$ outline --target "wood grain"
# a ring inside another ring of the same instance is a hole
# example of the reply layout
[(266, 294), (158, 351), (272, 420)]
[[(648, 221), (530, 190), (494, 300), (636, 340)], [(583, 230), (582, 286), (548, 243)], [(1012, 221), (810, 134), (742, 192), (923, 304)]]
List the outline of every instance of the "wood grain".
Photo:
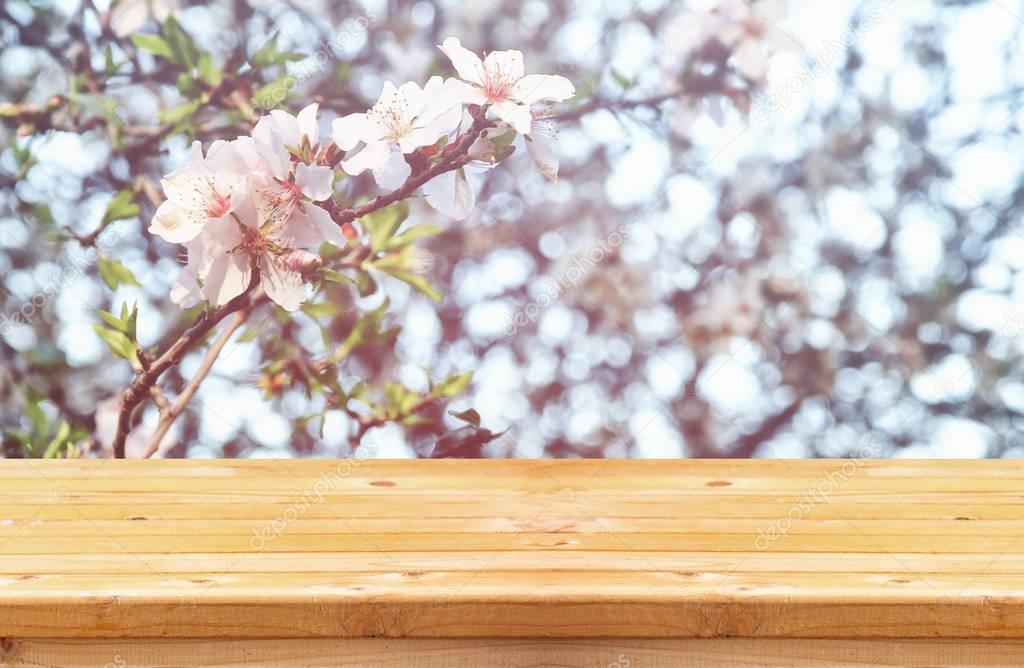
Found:
[(850, 640), (716, 639), (624, 640), (620, 639), (530, 640), (317, 639), (298, 641), (290, 639), (237, 640), (225, 639), (140, 640), (122, 641), (50, 639), (23, 641), (9, 645), (6, 659), (0, 654), (0, 666), (60, 666), (70, 668), (191, 668), (195, 666), (263, 668), (282, 666), (329, 668), (476, 668), (496, 666), (530, 668), (678, 668), (688, 666), (704, 668), (858, 668), (898, 667), (903, 668), (1018, 668), (1024, 664), (1024, 641), (912, 640)]
[[(245, 646), (284, 653), (298, 665), (369, 665), (389, 637), (423, 645), (404, 645), (407, 666), (493, 665), (494, 647), (516, 653), (524, 665), (613, 665), (613, 647), (634, 648), (634, 666), (683, 665), (733, 641), (738, 666), (809, 665), (824, 642), (843, 648), (842, 665), (940, 665), (961, 639), (1005, 639), (978, 650), (976, 665), (1021, 665), (1019, 640), (1024, 641), (1024, 463), (984, 461), (324, 461), (0, 461), (0, 636), (18, 640), (20, 655), (45, 665), (60, 665), (55, 652), (89, 665), (104, 665), (120, 647), (128, 665), (147, 665), (142, 651), (160, 638), (167, 662), (185, 645), (209, 653), (210, 665), (261, 665), (243, 660)], [(876, 658), (874, 639), (901, 648), (890, 664)], [(336, 663), (317, 663), (341, 649), (348, 653)], [(589, 652), (587, 664), (573, 659), (573, 649)], [(464, 655), (444, 648), (458, 637)]]

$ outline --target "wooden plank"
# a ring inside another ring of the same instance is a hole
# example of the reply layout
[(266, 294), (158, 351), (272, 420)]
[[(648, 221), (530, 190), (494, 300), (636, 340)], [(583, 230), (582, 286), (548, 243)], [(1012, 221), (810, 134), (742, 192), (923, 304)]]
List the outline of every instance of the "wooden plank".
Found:
[(300, 641), (285, 639), (232, 640), (214, 639), (85, 641), (69, 639), (23, 640), (9, 645), (5, 656), (0, 656), (0, 666), (62, 666), (68, 668), (190, 668), (199, 665), (215, 668), (240, 667), (267, 668), (285, 665), (325, 668), (475, 668), (487, 666), (541, 666), (567, 668), (678, 668), (685, 665), (706, 668), (865, 668), (888, 667), (911, 668), (1017, 668), (1024, 664), (1024, 641), (908, 640), (842, 640), (713, 639), (633, 640), (624, 639), (520, 640), (311, 639)]
[(232, 461), (90, 462), (0, 462), (0, 638), (361, 638), (601, 637), (642, 638), (764, 637), (769, 638), (1024, 638), (1024, 462), (745, 461)]

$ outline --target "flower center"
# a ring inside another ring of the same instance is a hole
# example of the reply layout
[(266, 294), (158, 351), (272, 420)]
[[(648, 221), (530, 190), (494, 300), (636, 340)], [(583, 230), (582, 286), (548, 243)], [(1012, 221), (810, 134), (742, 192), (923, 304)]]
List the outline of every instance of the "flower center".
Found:
[(505, 100), (508, 96), (516, 80), (510, 71), (504, 71), (500, 64), (486, 69), (485, 74), (483, 90), (484, 94), (493, 102), (499, 102)]
[(387, 134), (386, 138), (392, 141), (397, 141), (410, 131), (411, 122), (408, 102), (402, 95), (396, 95), (386, 102), (379, 102), (368, 112), (370, 116)]
[(257, 207), (263, 215), (263, 220), (277, 224), (285, 222), (290, 219), (302, 195), (296, 184), (289, 181), (284, 182), (275, 180), (256, 189), (257, 200)]
[(244, 252), (251, 255), (259, 256), (265, 254), (270, 250), (268, 240), (257, 230), (242, 226), (242, 242), (236, 250)]
[(211, 218), (219, 218), (225, 215), (230, 211), (231, 205), (230, 200), (216, 192), (211, 188), (209, 197), (207, 200), (206, 215)]

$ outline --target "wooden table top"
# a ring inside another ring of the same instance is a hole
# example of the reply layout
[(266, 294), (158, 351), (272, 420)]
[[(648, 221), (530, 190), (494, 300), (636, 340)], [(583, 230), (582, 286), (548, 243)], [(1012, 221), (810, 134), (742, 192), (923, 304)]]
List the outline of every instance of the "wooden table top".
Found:
[(256, 460), (244, 461), (0, 461), (0, 636), (71, 638), (154, 637), (181, 638), (403, 637), (408, 638), (760, 637), (795, 638), (1024, 638), (1024, 461), (550, 461), (460, 461)]

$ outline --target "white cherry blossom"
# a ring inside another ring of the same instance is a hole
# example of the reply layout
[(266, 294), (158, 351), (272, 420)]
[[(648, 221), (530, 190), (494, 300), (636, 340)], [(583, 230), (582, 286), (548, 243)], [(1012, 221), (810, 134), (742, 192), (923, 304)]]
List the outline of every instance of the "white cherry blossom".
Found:
[(373, 172), (375, 179), (382, 188), (395, 189), (407, 179), (411, 171), (403, 156), (423, 147), (431, 145), (457, 128), (462, 118), (461, 104), (456, 99), (453, 84), (459, 83), (454, 80), (443, 81), (440, 76), (430, 78), (422, 89), (415, 82), (408, 82), (396, 88), (391, 82), (386, 82), (376, 104), (365, 113), (355, 113), (335, 120), (332, 125), (334, 143), (342, 150), (349, 151), (362, 144), (359, 151), (341, 162), (342, 167), (348, 174), (357, 175), (368, 169)]
[[(317, 263), (305, 249), (334, 239), (324, 232), (330, 226), (336, 229), (327, 213), (318, 207), (306, 203), (306, 215), (294, 215), (283, 221), (269, 221), (259, 224), (260, 216), (252, 197), (241, 202), (237, 214), (207, 226), (202, 233), (202, 251), (197, 272), (201, 293), (206, 300), (216, 305), (223, 305), (246, 290), (252, 280), (252, 268), (258, 268), (260, 283), (270, 299), (289, 311), (297, 309), (305, 300), (304, 274), (316, 268)], [(311, 222), (319, 219), (319, 225)]]
[(521, 134), (530, 134), (532, 121), (530, 106), (535, 103), (545, 101), (559, 102), (570, 98), (576, 93), (573, 85), (567, 78), (557, 75), (525, 74), (523, 55), (519, 50), (496, 51), (488, 54), (483, 60), (473, 52), (463, 47), (459, 39), (450, 37), (439, 47), (449, 58), (463, 83), (460, 87), (460, 100), (466, 104), (489, 105), (500, 119), (506, 122)]
[(330, 198), (333, 193), (333, 170), (326, 165), (307, 164), (288, 149), (312, 157), (319, 149), (319, 130), (317, 122), (317, 103), (305, 107), (296, 117), (281, 110), (276, 110), (265, 116), (256, 124), (251, 137), (241, 137), (236, 141), (237, 151), (249, 169), (249, 187), (257, 215), (256, 225), (273, 227), (286, 225), (294, 221), (298, 225), (310, 224), (320, 230), (327, 239), (337, 244), (345, 244), (338, 229), (324, 209), (312, 203)]
[(204, 300), (219, 307), (241, 294), (252, 284), (254, 270), (258, 270), (261, 285), (269, 297), (284, 308), (293, 311), (306, 299), (304, 277), (321, 265), (319, 256), (306, 250), (327, 242), (342, 246), (346, 242), (327, 211), (315, 203), (329, 198), (333, 191), (333, 169), (315, 162), (320, 148), (315, 103), (294, 116), (279, 110), (259, 120), (250, 137), (241, 137), (230, 143), (216, 142), (205, 159), (197, 141), (186, 166), (168, 176), (163, 183), (169, 199), (156, 214), (150, 229), (166, 239), (184, 244), (188, 260), (173, 288), (170, 299), (184, 309)]
[(215, 141), (204, 159), (200, 142), (196, 141), (184, 166), (163, 178), (161, 182), (167, 198), (158, 208), (148, 230), (173, 243), (182, 243), (196, 237), (208, 221), (219, 219), (227, 215), (234, 209), (238, 195), (244, 188), (246, 179), (243, 164), (229, 142)]
[[(475, 205), (475, 190), (469, 179), (484, 173), (497, 164), (497, 140), (512, 131), (508, 124), (501, 121), (487, 129), (470, 147), (466, 154), (472, 161), (458, 169), (442, 173), (425, 184), (421, 189), (428, 204), (445, 215), (455, 220), (464, 220)], [(473, 123), (473, 117), (465, 113), (458, 133), (467, 132)]]

